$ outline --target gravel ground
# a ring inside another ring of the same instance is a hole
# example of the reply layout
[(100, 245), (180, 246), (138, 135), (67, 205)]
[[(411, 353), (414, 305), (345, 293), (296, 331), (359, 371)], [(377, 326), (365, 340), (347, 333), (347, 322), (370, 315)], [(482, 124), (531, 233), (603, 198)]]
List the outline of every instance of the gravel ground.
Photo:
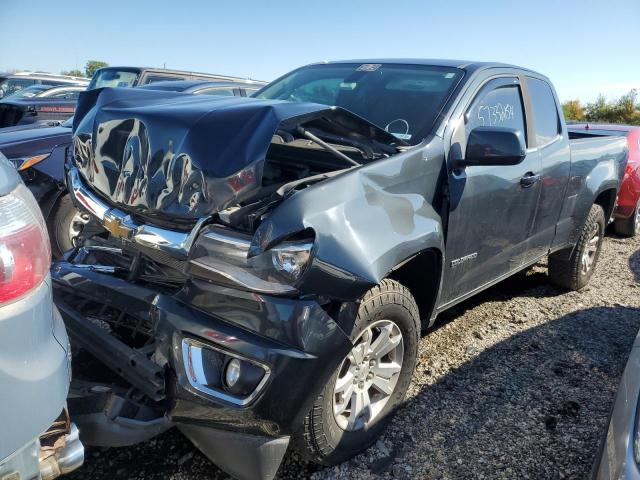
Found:
[[(484, 478), (584, 478), (588, 476), (629, 351), (640, 326), (640, 241), (607, 237), (596, 273), (589, 286), (579, 292), (564, 292), (548, 285), (543, 264), (500, 284), (440, 316), (434, 328), (424, 334), (419, 349), (419, 363), (406, 402), (381, 440), (361, 455), (339, 466), (323, 469), (305, 463), (292, 454), (288, 454), (280, 470), (279, 479), (307, 478), (320, 479), (419, 478), (433, 479)], [(227, 478), (177, 432), (173, 431), (136, 447), (87, 451), (86, 464), (69, 479), (150, 479), (199, 480)]]

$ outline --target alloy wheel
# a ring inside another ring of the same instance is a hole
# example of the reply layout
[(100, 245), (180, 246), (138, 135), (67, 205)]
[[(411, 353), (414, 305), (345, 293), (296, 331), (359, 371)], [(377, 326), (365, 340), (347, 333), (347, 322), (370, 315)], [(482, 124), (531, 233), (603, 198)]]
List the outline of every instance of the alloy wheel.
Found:
[(88, 214), (83, 212), (77, 211), (72, 218), (69, 224), (68, 233), (71, 244), (75, 246), (75, 240), (81, 233), (83, 228), (88, 222), (90, 218)]
[(335, 385), (333, 399), (333, 411), (336, 422), (343, 430), (352, 431), (361, 429), (375, 421), (394, 392), (402, 367), (404, 351), (404, 343), (402, 334), (398, 326), (392, 320), (379, 320), (368, 326), (355, 341), (354, 346), (341, 365)]
[(600, 228), (598, 224), (593, 224), (591, 228), (588, 242), (584, 251), (581, 258), (581, 273), (584, 275), (590, 271), (592, 267), (598, 250), (600, 238)]

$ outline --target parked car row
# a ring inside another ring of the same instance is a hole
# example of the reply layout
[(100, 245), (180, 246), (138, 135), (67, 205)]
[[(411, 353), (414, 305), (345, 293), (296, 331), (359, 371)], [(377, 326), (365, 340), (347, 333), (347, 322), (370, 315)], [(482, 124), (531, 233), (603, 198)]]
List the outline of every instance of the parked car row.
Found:
[[(73, 246), (73, 242), (88, 219), (87, 215), (75, 208), (67, 193), (64, 178), (64, 161), (67, 150), (71, 143), (72, 131), (72, 118), (52, 128), (27, 129), (17, 128), (0, 130), (0, 151), (12, 161), (21, 174), (24, 181), (39, 202), (49, 230), (54, 258), (58, 258)], [(199, 95), (237, 96), (248, 96), (265, 82), (258, 81), (198, 80), (176, 80), (159, 82), (144, 85), (139, 88), (188, 93)]]
[[(191, 93), (213, 94), (215, 88), (221, 96), (228, 90), (233, 94), (233, 87), (238, 89), (237, 95), (250, 94), (257, 90), (264, 82), (223, 75), (190, 72), (164, 69), (129, 67), (106, 67), (96, 71), (90, 82), (85, 78), (27, 72), (21, 72), (0, 78), (0, 133), (3, 128), (19, 126), (53, 126), (73, 116), (80, 90), (110, 87), (133, 87), (173, 81), (192, 81), (192, 85), (182, 85), (182, 89), (195, 89)], [(168, 88), (160, 85), (157, 88)]]
[(0, 73), (0, 99), (5, 99), (9, 96), (22, 90), (31, 87), (39, 85), (58, 86), (76, 86), (81, 85), (86, 87), (90, 81), (86, 78), (69, 76), (65, 75), (58, 75), (41, 72), (18, 72), (14, 73)]
[(73, 119), (62, 126), (0, 134), (0, 150), (8, 156), (43, 207), (57, 261), (51, 267), (54, 300), (70, 333), (74, 367), (67, 407), (85, 445), (130, 446), (177, 426), (214, 463), (239, 479), (273, 478), (289, 445), (311, 461), (333, 466), (374, 443), (404, 398), (414, 369), (420, 333), (443, 311), (548, 256), (549, 280), (572, 291), (585, 287), (596, 268), (608, 218), (628, 219), (628, 200), (617, 199), (622, 187), (637, 204), (640, 193), (632, 132), (625, 138), (574, 126), (567, 128), (551, 81), (536, 72), (510, 65), (432, 60), (369, 60), (315, 64), (300, 68), (254, 91), (257, 84), (231, 78), (159, 81), (159, 71), (111, 67), (95, 73), (88, 90), (80, 95)]

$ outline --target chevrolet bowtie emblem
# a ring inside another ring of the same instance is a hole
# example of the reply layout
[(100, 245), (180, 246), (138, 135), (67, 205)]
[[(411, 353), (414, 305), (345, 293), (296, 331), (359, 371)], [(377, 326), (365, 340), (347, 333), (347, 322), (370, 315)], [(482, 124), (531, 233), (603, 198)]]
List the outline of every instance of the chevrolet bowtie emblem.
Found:
[(133, 232), (133, 228), (130, 227), (125, 224), (126, 219), (117, 216), (110, 212), (107, 212), (104, 217), (103, 225), (105, 229), (109, 231), (112, 236), (119, 238), (130, 238)]

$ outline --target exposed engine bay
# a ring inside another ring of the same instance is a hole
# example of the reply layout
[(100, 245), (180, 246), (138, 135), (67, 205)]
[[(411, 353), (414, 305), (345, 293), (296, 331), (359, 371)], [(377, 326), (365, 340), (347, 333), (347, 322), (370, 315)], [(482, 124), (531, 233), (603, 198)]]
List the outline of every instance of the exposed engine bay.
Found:
[(167, 92), (103, 89), (84, 93), (74, 120), (74, 152), (72, 163), (92, 191), (112, 205), (143, 221), (189, 231), (198, 220), (219, 213), (222, 222), (250, 231), (255, 227), (255, 220), (246, 217), (296, 189), (323, 179), (330, 174), (395, 154), (403, 141), (348, 111), (315, 104), (297, 104), (241, 98), (198, 98)]
[(293, 262), (309, 258), (314, 232), (299, 232), (285, 244), (297, 253), (272, 251), (272, 258), (250, 252), (254, 233), (263, 220), (283, 201), (302, 189), (357, 167), (398, 153), (403, 141), (348, 111), (321, 105), (235, 98), (198, 97), (167, 92), (106, 88), (83, 93), (74, 122), (73, 150), (67, 159), (68, 181), (78, 206), (93, 214), (77, 241), (79, 248), (66, 256), (69, 260), (168, 292), (177, 290), (192, 276), (270, 293), (284, 294), (296, 292), (292, 286), (303, 271), (286, 263), (275, 275), (271, 264), (278, 261), (277, 254)]

